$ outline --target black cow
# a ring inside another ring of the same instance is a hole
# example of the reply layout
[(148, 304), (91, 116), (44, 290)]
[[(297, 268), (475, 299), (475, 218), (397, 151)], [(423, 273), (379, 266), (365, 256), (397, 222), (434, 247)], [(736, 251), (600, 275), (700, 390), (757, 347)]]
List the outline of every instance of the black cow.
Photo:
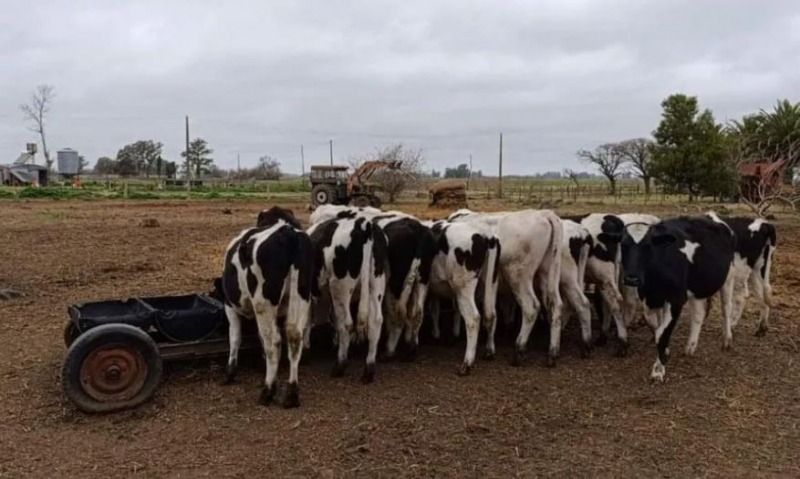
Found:
[(636, 287), (645, 305), (645, 313), (650, 323), (658, 325), (654, 337), (657, 347), (657, 357), (651, 373), (651, 379), (663, 382), (671, 335), (684, 306), (688, 300), (692, 313), (692, 321), (687, 353), (692, 355), (697, 344), (700, 328), (708, 310), (708, 301), (714, 294), (721, 293), (723, 317), (723, 349), (729, 349), (732, 344), (731, 319), (733, 288), (732, 275), (729, 275), (736, 245), (735, 237), (727, 226), (704, 217), (693, 218), (679, 217), (651, 225), (644, 223), (633, 223), (626, 226), (622, 238), (622, 263), (625, 285)]
[(731, 327), (736, 327), (743, 313), (746, 301), (750, 289), (754, 292), (760, 308), (760, 319), (755, 335), (762, 336), (767, 332), (770, 309), (773, 305), (770, 278), (771, 265), (776, 245), (777, 236), (775, 226), (762, 219), (755, 219), (744, 217), (733, 217), (722, 220), (714, 212), (710, 212), (706, 215), (716, 222), (723, 222), (731, 228), (736, 238), (736, 249), (734, 257), (734, 272), (735, 276), (734, 293), (734, 303)]
[(246, 318), (255, 318), (266, 357), (266, 377), (259, 401), (263, 406), (271, 403), (275, 395), (281, 348), (281, 337), (278, 325), (278, 316), (286, 312), (285, 330), (287, 339), (290, 373), (287, 392), (284, 402), (284, 407), (298, 407), (299, 403), (298, 369), (303, 347), (303, 334), (308, 320), (313, 270), (313, 248), (307, 234), (285, 219), (285, 213), (272, 209), (272, 213), (262, 212), (258, 220), (263, 226), (246, 229), (233, 239), (226, 250), (222, 278), (222, 287), (226, 313), (229, 323), (230, 352), (226, 374), (226, 382), (232, 382), (237, 371), (238, 353), (241, 342), (241, 319)]

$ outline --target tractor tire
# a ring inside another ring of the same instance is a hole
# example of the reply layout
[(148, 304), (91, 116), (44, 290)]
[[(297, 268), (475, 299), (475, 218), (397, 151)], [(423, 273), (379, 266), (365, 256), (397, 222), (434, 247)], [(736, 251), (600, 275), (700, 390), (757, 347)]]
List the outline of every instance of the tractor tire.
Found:
[(327, 204), (335, 204), (335, 190), (331, 186), (323, 184), (315, 186), (312, 190), (311, 195), (312, 203), (316, 206)]
[(162, 377), (162, 360), (157, 346), (153, 339), (141, 329), (127, 324), (105, 324), (88, 330), (76, 339), (69, 348), (62, 367), (61, 382), (65, 395), (79, 410), (89, 413), (105, 413), (137, 407), (152, 398)]
[(352, 206), (359, 207), (365, 207), (370, 206), (370, 201), (369, 197), (365, 196), (355, 196), (350, 202)]
[(376, 195), (371, 195), (369, 198), (370, 202), (370, 206), (374, 207), (375, 208), (381, 208), (382, 204), (382, 201), (380, 197)]

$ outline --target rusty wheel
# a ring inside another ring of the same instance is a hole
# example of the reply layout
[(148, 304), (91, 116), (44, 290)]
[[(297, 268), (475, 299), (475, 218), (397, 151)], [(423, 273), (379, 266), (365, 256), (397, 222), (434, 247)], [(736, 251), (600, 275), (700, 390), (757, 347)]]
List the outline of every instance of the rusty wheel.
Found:
[(152, 339), (141, 329), (123, 324), (107, 324), (90, 329), (75, 340), (69, 349), (62, 370), (62, 386), (68, 398), (81, 410), (87, 412), (110, 412), (135, 407), (150, 399), (159, 383), (162, 371), (162, 365), (157, 346)]

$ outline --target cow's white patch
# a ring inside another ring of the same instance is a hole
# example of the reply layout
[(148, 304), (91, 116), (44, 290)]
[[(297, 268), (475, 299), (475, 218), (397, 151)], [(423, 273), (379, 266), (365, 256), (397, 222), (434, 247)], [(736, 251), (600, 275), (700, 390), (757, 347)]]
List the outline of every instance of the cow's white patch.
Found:
[(687, 258), (690, 263), (694, 263), (693, 259), (697, 249), (701, 246), (699, 245), (701, 244), (687, 240), (684, 245), (680, 250)]
[(635, 243), (639, 244), (645, 236), (649, 230), (650, 226), (649, 224), (634, 223), (636, 224), (631, 224), (626, 227), (628, 233)]
[(751, 237), (753, 235), (760, 230), (761, 227), (764, 222), (764, 220), (760, 218), (758, 218), (753, 221), (749, 226), (748, 224), (748, 229), (751, 233)]

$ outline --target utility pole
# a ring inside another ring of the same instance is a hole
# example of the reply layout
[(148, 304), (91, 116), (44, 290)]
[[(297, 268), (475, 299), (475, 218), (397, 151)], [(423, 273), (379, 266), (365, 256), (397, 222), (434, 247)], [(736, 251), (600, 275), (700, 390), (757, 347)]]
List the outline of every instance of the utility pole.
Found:
[(333, 139), (329, 140), (330, 152), (330, 164), (332, 167), (334, 163), (333, 156), (333, 144), (332, 140)]
[(498, 197), (503, 199), (503, 135), (504, 134), (500, 133), (499, 142), (499, 176)]
[(473, 166), (472, 161), (472, 154), (470, 154), (469, 157), (469, 173), (467, 181), (467, 189), (469, 189), (469, 187), (472, 177)]
[(300, 146), (301, 162), (301, 168), (302, 176), (305, 177), (304, 158), (304, 146), (302, 145)]
[(191, 169), (189, 147), (190, 141), (189, 122), (189, 118), (186, 114), (185, 121), (185, 131), (186, 139), (185, 137), (186, 146), (185, 144), (186, 162), (186, 174), (187, 188), (187, 192), (191, 192)]

